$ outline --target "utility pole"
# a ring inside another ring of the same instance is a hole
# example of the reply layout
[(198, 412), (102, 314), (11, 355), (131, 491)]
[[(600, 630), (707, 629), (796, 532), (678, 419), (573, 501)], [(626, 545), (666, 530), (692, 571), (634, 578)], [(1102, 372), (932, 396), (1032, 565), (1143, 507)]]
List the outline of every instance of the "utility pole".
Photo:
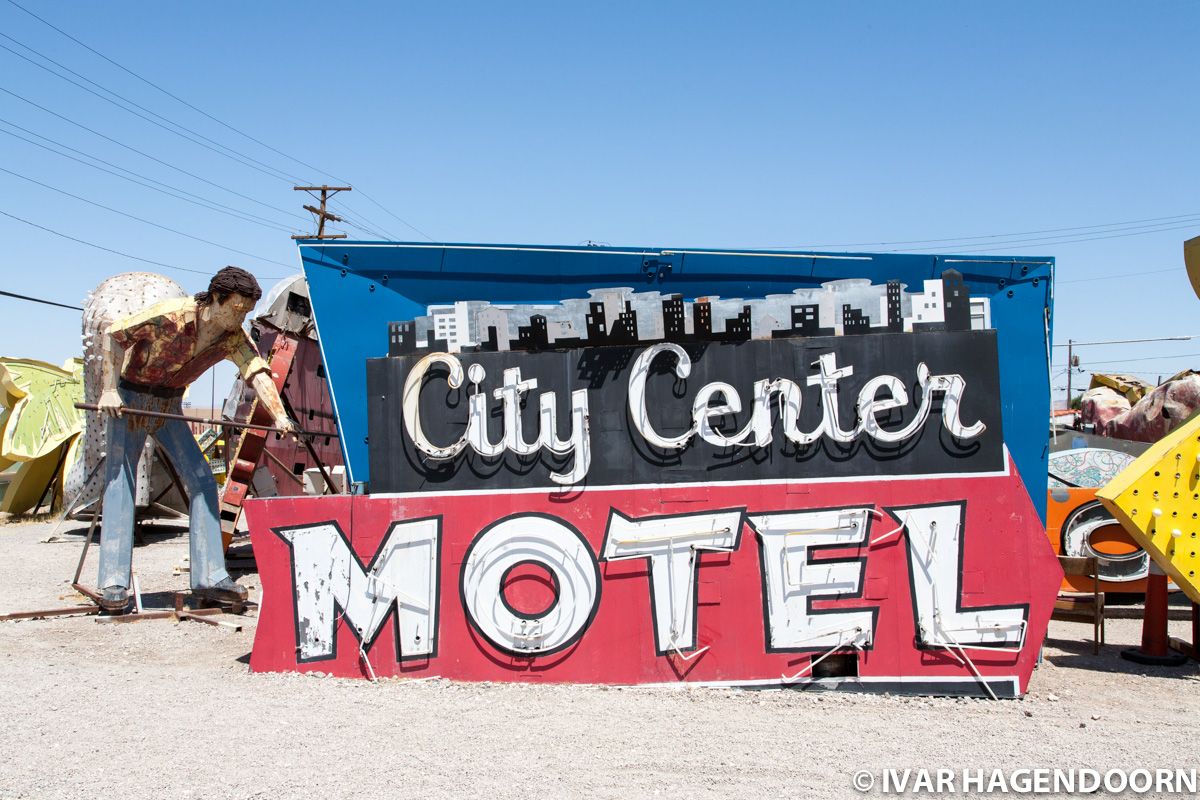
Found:
[[(1071, 377), (1072, 371), (1080, 366), (1078, 358), (1072, 354), (1075, 346), (1089, 346), (1138, 343), (1151, 343), (1173, 341), (1189, 341), (1200, 338), (1200, 333), (1191, 335), (1185, 335), (1124, 340), (1075, 341), (1070, 338), (1066, 344), (1054, 344), (1053, 348), (1068, 348), (1068, 375), (1067, 396), (1069, 409), (1071, 397)], [(1200, 242), (1200, 237), (1195, 241)]]
[[(346, 234), (325, 234), (324, 230), (326, 221), (333, 222), (341, 222), (342, 218), (332, 213), (327, 210), (327, 201), (338, 192), (353, 190), (350, 186), (338, 187), (323, 186), (295, 186), (293, 190), (309, 192), (315, 199), (319, 198), (320, 208), (306, 204), (302, 207), (313, 214), (317, 222), (318, 229), (315, 236), (305, 235), (292, 235), (292, 239), (339, 239), (346, 238)], [(311, 193), (320, 191), (320, 198)]]
[(1070, 411), (1070, 375), (1075, 372), (1075, 354), (1074, 356), (1075, 343), (1074, 339), (1067, 339), (1067, 410)]

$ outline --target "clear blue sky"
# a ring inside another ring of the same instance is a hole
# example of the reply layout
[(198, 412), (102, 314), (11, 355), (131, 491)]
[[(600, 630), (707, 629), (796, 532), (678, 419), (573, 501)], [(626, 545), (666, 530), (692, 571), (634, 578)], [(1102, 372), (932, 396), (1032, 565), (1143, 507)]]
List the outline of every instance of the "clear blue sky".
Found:
[[(776, 247), (1052, 255), (1059, 259), (1055, 341), (1200, 334), (1200, 304), (1184, 276), (1181, 242), (1200, 233), (1196, 48), (1200, 6), (1193, 3), (840, 3), (621, 3), (587, 4), (224, 2), (18, 2), (86, 44), (232, 126), (327, 173), (298, 164), (201, 116), (0, 0), (0, 44), (36, 60), (23, 44), (191, 130), (306, 181), (349, 180), (388, 210), (352, 193), (346, 215), (401, 240), (423, 239), (397, 216), (435, 240), (576, 244), (588, 239), (621, 245)], [(0, 210), (115, 250), (208, 273), (229, 262), (248, 266), (267, 284), (298, 263), (287, 231), (254, 225), (164, 196), (0, 134), (0, 167), (172, 228), (269, 259), (262, 261), (135, 222), (0, 172)], [(120, 147), (0, 91), (0, 118), (164, 183), (304, 231), (310, 227), (288, 178), (270, 177), (172, 135), (0, 50), (0, 87), (246, 197), (230, 194)], [(154, 267), (70, 242), (0, 215), (0, 289), (76, 304), (107, 275), (135, 269), (163, 271), (194, 292), (206, 276)], [(0, 297), (0, 354), (60, 361), (79, 352), (78, 314)], [(1084, 365), (1157, 375), (1200, 364), (1198, 341), (1080, 350)], [(1145, 225), (1028, 235), (1002, 234), (1176, 217), (1148, 233)], [(833, 245), (947, 239), (912, 245)], [(1043, 241), (1054, 237), (1108, 237), (1085, 242)], [(218, 395), (224, 394), (231, 371), (218, 375)], [(1142, 280), (1104, 276), (1151, 272)]]

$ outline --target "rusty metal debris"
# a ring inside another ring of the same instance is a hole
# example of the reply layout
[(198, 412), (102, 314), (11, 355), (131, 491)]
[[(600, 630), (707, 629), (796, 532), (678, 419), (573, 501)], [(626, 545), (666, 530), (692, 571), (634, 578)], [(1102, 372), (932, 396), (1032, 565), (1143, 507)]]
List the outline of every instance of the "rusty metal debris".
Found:
[[(198, 423), (244, 429), (257, 430), (268, 432), (286, 433), (288, 431), (272, 426), (262, 425), (219, 419), (202, 418), (157, 411), (123, 407), (121, 413), (139, 416), (179, 420), (191, 423)], [(294, 433), (300, 437), (320, 437), (337, 438), (337, 434), (332, 433), (298, 430)], [(75, 403), (74, 407), (81, 410), (92, 411), (99, 411), (99, 407), (92, 403)]]
[(178, 622), (193, 621), (215, 626), (229, 628), (236, 631), (242, 631), (242, 622), (220, 619), (225, 616), (243, 616), (246, 610), (258, 607), (253, 603), (235, 604), (228, 606), (189, 608), (186, 604), (188, 598), (192, 596), (190, 592), (174, 592), (174, 607), (170, 609), (156, 609), (134, 613), (99, 617), (97, 621), (113, 623), (128, 623), (151, 620), (168, 619)]
[(98, 614), (100, 610), (97, 605), (78, 605), (80, 606), (17, 612), (0, 615), (0, 621), (11, 621), (27, 619), (37, 619), (60, 616), (81, 615), (91, 615)]

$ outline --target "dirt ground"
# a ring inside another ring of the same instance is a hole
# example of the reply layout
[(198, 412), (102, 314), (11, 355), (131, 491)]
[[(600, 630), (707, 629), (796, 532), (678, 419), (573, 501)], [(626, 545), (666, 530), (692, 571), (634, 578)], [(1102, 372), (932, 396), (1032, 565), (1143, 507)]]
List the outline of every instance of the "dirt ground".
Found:
[[(1171, 669), (1140, 667), (1118, 658), (1118, 650), (1139, 641), (1140, 621), (1111, 619), (1101, 655), (1091, 655), (1090, 626), (1055, 622), (1026, 699), (1000, 702), (791, 691), (655, 690), (385, 680), (378, 683), (294, 675), (256, 675), (247, 670), (254, 620), (240, 632), (194, 623), (151, 621), (125, 625), (78, 617), (0, 623), (0, 798), (128, 797), (132, 798), (449, 797), (855, 797), (850, 780), (855, 771), (894, 768), (1197, 768), (1195, 719), (1200, 711), (1200, 664)], [(79, 600), (69, 586), (85, 528), (68, 522), (59, 533), (62, 543), (46, 543), (52, 523), (0, 524), (0, 613), (70, 604)], [(187, 539), (178, 523), (152, 528), (133, 560), (149, 602), (163, 606), (169, 590), (187, 587), (187, 575), (172, 575), (173, 567), (186, 564)], [(1190, 625), (1176, 621), (1172, 634), (1189, 636)], [(85, 582), (94, 581), (93, 555), (85, 568)], [(241, 582), (257, 589), (257, 576), (248, 573)]]

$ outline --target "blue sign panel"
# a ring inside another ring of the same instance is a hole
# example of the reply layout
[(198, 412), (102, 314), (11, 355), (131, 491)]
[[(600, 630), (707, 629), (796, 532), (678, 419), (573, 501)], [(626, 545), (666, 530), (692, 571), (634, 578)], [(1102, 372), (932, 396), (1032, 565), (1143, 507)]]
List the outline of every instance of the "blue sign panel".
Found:
[[(351, 481), (370, 486), (368, 360), (386, 357), (398, 348), (418, 355), (465, 345), (505, 349), (506, 334), (519, 349), (530, 336), (531, 348), (555, 349), (555, 335), (563, 341), (587, 338), (582, 321), (573, 323), (558, 309), (617, 302), (616, 309), (653, 308), (658, 322), (632, 322), (630, 343), (672, 338), (669, 331), (639, 336), (638, 326), (663, 325), (663, 309), (678, 308), (679, 337), (692, 336), (691, 326), (702, 324), (728, 340), (781, 335), (823, 337), (890, 331), (993, 329), (998, 363), (999, 406), (1004, 440), (1036, 508), (1044, 519), (1052, 295), (1053, 259), (1041, 258), (711, 250), (650, 247), (570, 247), (302, 240), (299, 244)], [(514, 320), (511, 331), (480, 328), (487, 313), (506, 314), (509, 306), (526, 309), (523, 326)], [(960, 293), (970, 304), (952, 309)], [(971, 388), (995, 392), (992, 382)], [(609, 313), (615, 325), (622, 315)]]

